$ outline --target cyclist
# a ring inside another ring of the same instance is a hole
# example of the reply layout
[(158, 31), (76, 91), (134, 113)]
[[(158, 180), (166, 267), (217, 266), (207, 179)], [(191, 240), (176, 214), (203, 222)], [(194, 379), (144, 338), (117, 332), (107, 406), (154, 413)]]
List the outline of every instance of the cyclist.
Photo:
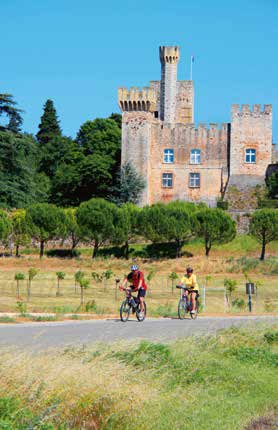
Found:
[[(139, 271), (139, 267), (136, 265), (132, 265), (131, 267), (131, 271), (124, 280), (121, 287), (119, 288), (127, 290), (126, 291), (127, 297), (130, 297), (132, 292), (137, 292), (137, 297), (140, 301), (140, 316), (143, 316), (144, 310), (145, 312), (144, 302), (144, 298), (146, 294), (147, 286), (144, 279), (144, 275), (143, 272)], [(126, 288), (125, 287), (128, 282), (132, 285)]]
[(186, 272), (186, 273), (181, 279), (181, 283), (180, 285), (185, 287), (186, 288), (184, 293), (187, 301), (188, 299), (189, 294), (191, 295), (192, 305), (192, 309), (191, 313), (196, 313), (196, 298), (199, 294), (199, 288), (195, 274), (193, 274), (193, 268), (191, 267), (187, 267)]

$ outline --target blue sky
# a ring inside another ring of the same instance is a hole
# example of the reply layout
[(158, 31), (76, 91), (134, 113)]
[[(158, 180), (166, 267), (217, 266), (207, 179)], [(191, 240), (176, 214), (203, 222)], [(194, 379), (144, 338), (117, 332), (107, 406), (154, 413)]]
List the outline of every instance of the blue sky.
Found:
[(64, 134), (75, 136), (81, 124), (88, 119), (109, 116), (111, 112), (118, 112), (117, 101), (117, 86), (146, 86), (149, 80), (160, 79), (160, 65), (158, 55), (158, 45), (178, 45), (182, 48), (178, 75), (179, 79), (189, 79), (191, 54), (195, 56), (193, 75), (195, 86), (195, 122), (229, 122), (231, 103), (264, 104), (273, 103), (273, 139), (278, 144), (278, 57), (277, 53), (278, 39), (278, 0), (235, 0), (228, 2), (213, 0), (139, 0), (100, 1), (86, 0), (0, 0), (1, 22), (0, 91), (13, 93), (21, 108), (25, 109), (24, 126), (25, 131), (36, 133), (45, 100), (50, 97), (55, 104)]

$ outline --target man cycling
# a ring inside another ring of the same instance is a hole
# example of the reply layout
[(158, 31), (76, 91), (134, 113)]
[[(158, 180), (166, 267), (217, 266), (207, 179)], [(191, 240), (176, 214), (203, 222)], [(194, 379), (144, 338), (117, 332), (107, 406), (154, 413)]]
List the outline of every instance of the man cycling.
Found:
[(192, 302), (192, 309), (191, 313), (196, 313), (196, 298), (198, 294), (199, 296), (199, 288), (195, 274), (193, 274), (193, 268), (189, 267), (186, 269), (186, 273), (181, 279), (181, 283), (180, 285), (186, 288), (184, 293), (187, 301), (188, 301), (188, 297), (190, 293), (191, 296)]
[[(144, 298), (146, 294), (147, 286), (144, 279), (144, 275), (143, 272), (139, 271), (139, 267), (136, 265), (132, 265), (131, 267), (131, 271), (124, 280), (122, 284), (121, 289), (125, 289), (127, 297), (130, 297), (132, 292), (138, 292), (137, 297), (140, 301), (140, 316), (142, 317), (145, 311), (144, 302)], [(131, 285), (128, 287), (126, 287), (128, 281)]]

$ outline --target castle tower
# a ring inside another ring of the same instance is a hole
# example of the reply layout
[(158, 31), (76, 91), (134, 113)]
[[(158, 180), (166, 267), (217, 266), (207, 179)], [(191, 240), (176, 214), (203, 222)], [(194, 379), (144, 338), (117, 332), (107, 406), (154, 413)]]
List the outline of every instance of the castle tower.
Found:
[(168, 123), (175, 123), (176, 110), (177, 82), (177, 64), (179, 60), (180, 52), (180, 48), (177, 46), (160, 46), (159, 50), (160, 54), (161, 68), (160, 98), (160, 119)]
[(231, 137), (230, 152), (230, 179), (229, 184), (234, 184), (240, 187), (243, 185), (250, 185), (263, 184), (267, 167), (271, 163), (272, 157), (272, 105), (265, 105), (262, 110), (260, 105), (254, 105), (253, 109), (248, 105), (232, 105)]

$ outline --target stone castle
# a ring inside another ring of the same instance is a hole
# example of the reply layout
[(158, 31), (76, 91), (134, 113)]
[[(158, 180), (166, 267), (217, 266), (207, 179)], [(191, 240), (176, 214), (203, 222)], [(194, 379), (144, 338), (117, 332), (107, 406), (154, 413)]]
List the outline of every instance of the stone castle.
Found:
[(176, 46), (161, 46), (159, 50), (161, 66), (161, 81), (150, 81), (149, 87), (141, 88), (118, 88), (118, 100), (122, 113), (122, 164), (129, 161), (146, 180), (146, 186), (140, 202), (141, 206), (162, 201), (181, 200), (198, 202), (202, 201), (214, 207), (218, 199), (223, 199), (227, 190), (231, 185), (239, 187), (253, 187), (264, 183), (267, 166), (274, 162), (275, 147), (272, 143), (272, 105), (256, 105), (252, 108), (248, 105), (232, 105), (231, 122), (222, 124), (210, 123), (208, 128), (205, 124), (194, 125), (194, 86), (192, 80), (177, 81), (177, 67), (180, 56), (180, 48)]

